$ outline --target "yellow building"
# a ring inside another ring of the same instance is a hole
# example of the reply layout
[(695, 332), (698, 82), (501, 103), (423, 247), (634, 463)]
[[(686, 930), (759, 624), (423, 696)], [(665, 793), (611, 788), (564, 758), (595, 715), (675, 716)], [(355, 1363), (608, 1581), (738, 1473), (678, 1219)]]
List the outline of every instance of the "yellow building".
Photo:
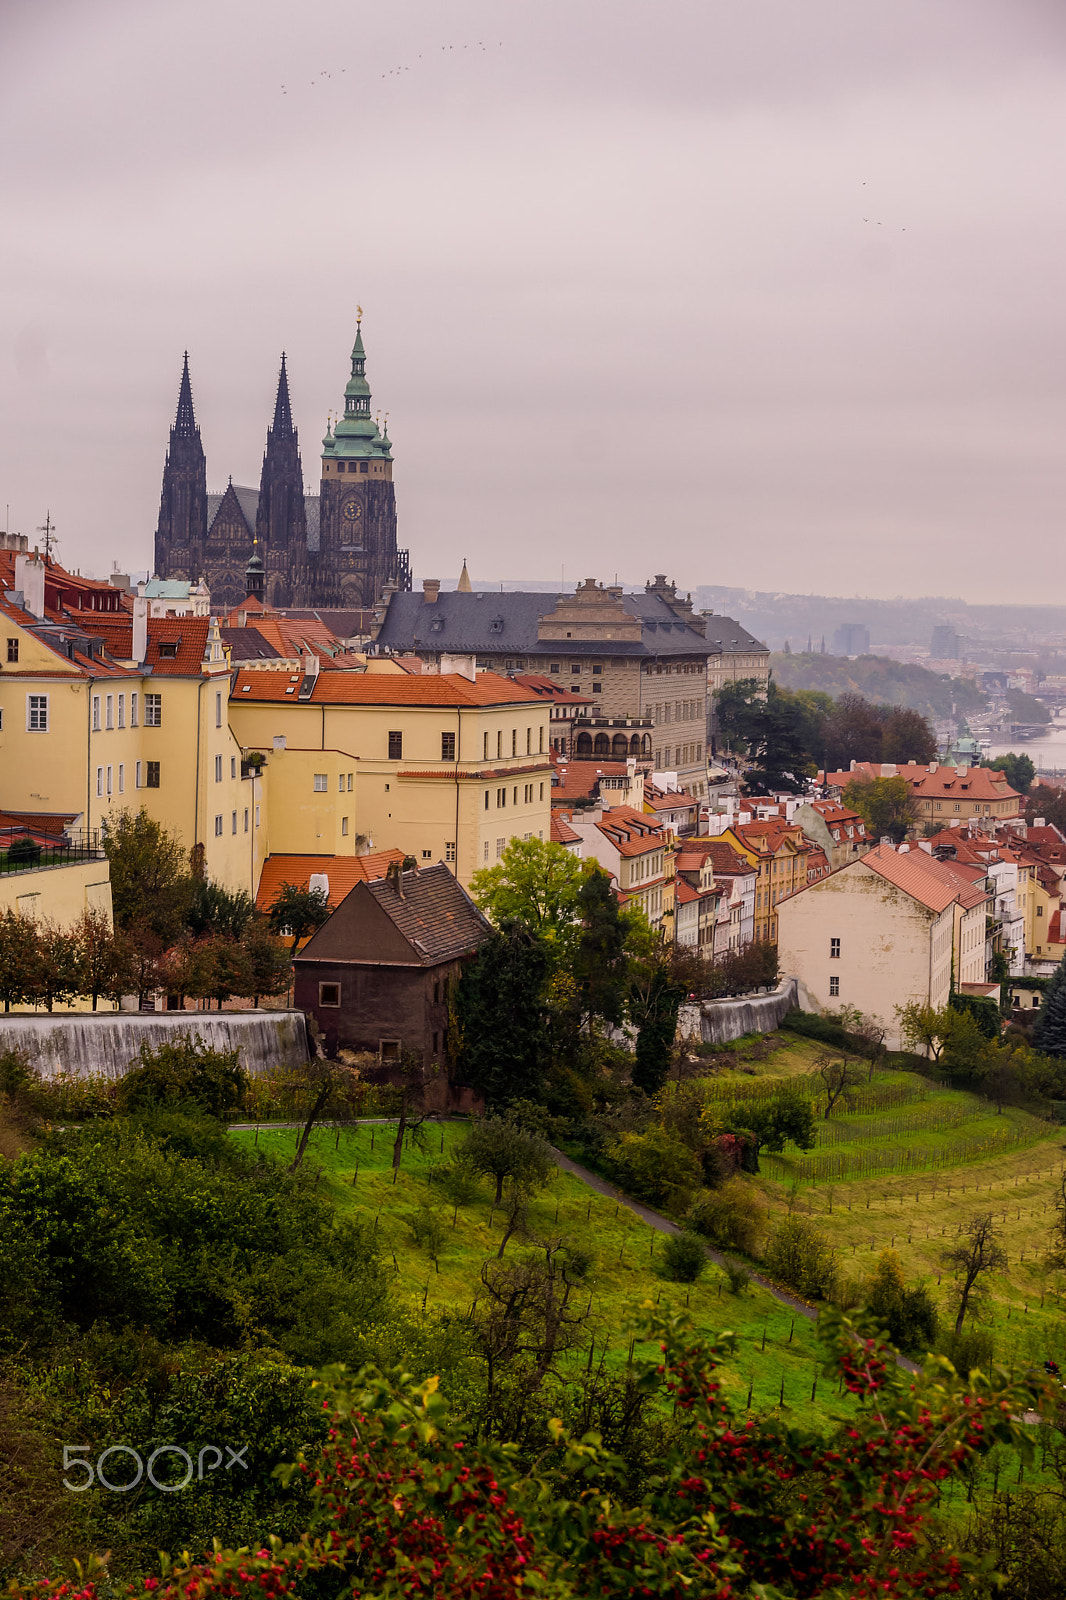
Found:
[(720, 837), (757, 870), (755, 901), (754, 938), (759, 941), (778, 942), (778, 927), (776, 908), (778, 902), (807, 884), (807, 857), (811, 848), (800, 827), (786, 823), (782, 818), (731, 825)]
[(238, 673), (231, 693), (230, 724), (246, 754), (257, 750), (265, 757), (262, 781), (267, 799), (267, 853), (295, 852), (337, 855), (398, 847), (419, 862), (446, 861), (465, 885), (477, 869), (497, 860), (511, 837), (549, 837), (551, 786), (549, 707), (532, 692), (498, 675), (364, 673), (335, 670), (305, 675), (248, 670)]
[(985, 917), (989, 899), (983, 878), (936, 859), (920, 849), (882, 845), (838, 871), (803, 888), (778, 904), (778, 946), (782, 973), (798, 979), (803, 1008), (825, 1011), (850, 1006), (885, 1025), (888, 1048), (901, 1047), (896, 1009), (914, 1001), (940, 1009), (947, 1004), (953, 985), (981, 984), (985, 978)]
[(108, 861), (100, 853), (60, 864), (49, 863), (45, 851), (46, 864), (18, 871), (0, 873), (0, 912), (10, 910), (39, 922), (48, 921), (66, 929), (79, 920), (86, 910), (100, 911), (112, 923), (112, 900)]

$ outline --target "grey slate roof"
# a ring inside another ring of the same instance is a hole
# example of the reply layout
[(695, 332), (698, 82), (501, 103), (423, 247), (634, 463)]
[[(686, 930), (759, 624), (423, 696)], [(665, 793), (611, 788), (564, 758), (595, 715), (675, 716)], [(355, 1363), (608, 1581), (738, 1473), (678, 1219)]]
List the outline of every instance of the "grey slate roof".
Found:
[(492, 927), (443, 862), (429, 867), (402, 873), (403, 893), (402, 899), (390, 878), (369, 881), (365, 886), (424, 964), (430, 964), (455, 959), (476, 949), (491, 936)]
[(241, 661), (256, 659), (280, 659), (279, 652), (253, 627), (247, 626), (243, 628), (220, 627), (219, 631), (223, 644), (230, 647), (236, 660)]
[(763, 648), (747, 630), (728, 618), (710, 618), (707, 639), (676, 617), (659, 594), (626, 593), (623, 598), (627, 611), (642, 618), (642, 641), (573, 640), (540, 642), (537, 635), (539, 618), (554, 610), (561, 595), (529, 591), (464, 593), (457, 591), (441, 591), (435, 603), (427, 603), (420, 592), (398, 592), (391, 597), (388, 612), (376, 643), (393, 651), (444, 651), (460, 654), (663, 656), (715, 654), (721, 650)]
[[(305, 495), (304, 500), (307, 531), (307, 549), (318, 550), (320, 545), (320, 495)], [(233, 484), (233, 487), (249, 530), (250, 535), (254, 534), (256, 526), (259, 492), (257, 488)], [(207, 520), (209, 533), (214, 522), (225, 493), (209, 493), (207, 497)]]

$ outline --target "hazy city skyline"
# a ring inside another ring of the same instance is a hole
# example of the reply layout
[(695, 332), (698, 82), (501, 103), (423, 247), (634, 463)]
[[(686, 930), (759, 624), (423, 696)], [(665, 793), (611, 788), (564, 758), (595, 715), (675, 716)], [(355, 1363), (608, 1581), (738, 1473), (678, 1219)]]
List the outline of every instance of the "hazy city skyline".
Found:
[(399, 0), (386, 12), (305, 10), (273, 0), (149, 7), (126, 0), (9, 0), (3, 15), (4, 250), (0, 256), (0, 513), (10, 504), (10, 528), (32, 534), (50, 510), (64, 564), (96, 570), (150, 565), (164, 453), (186, 347), (212, 488), (257, 482), (282, 349), (286, 350), (306, 482), (316, 486), (327, 413), (341, 401), (359, 302), (374, 398), (394, 440), (399, 530), (417, 575), (454, 579), (464, 556), (479, 574), (641, 580), (664, 567), (681, 585), (1066, 603), (1059, 553), (1066, 484), (1065, 312), (1059, 287), (1066, 234), (1066, 13), (1050, 0), (902, 0), (890, 9), (865, 0), (753, 0), (742, 9), (719, 0), (505, 3)]

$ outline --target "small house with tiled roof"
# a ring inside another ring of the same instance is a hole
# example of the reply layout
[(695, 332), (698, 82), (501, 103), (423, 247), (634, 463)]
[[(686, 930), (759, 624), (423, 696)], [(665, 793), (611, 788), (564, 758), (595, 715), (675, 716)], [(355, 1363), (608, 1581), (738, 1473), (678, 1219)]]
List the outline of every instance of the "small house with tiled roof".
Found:
[(850, 1006), (884, 1024), (890, 1049), (901, 1047), (896, 1008), (915, 1002), (940, 1009), (946, 1005), (953, 987), (982, 985), (986, 977), (986, 916), (991, 904), (983, 872), (977, 867), (941, 861), (920, 848), (882, 843), (861, 858), (777, 902), (778, 944), (782, 972), (799, 980), (803, 1009), (826, 1010)]
[(315, 1019), (331, 1056), (341, 1048), (374, 1054), (383, 1068), (398, 1067), (405, 1053), (413, 1052), (438, 1084), (437, 1108), (469, 1108), (470, 1094), (448, 1080), (449, 1008), (463, 966), (492, 935), (492, 927), (443, 863), (406, 871), (394, 862), (385, 877), (357, 883), (295, 959), (295, 1004)]
[(584, 857), (596, 859), (613, 878), (620, 903), (635, 903), (643, 910), (653, 928), (662, 928), (664, 916), (671, 914), (673, 880), (670, 838), (661, 823), (630, 806), (618, 805), (582, 812), (576, 811), (566, 814), (570, 827), (582, 837)]
[(919, 823), (948, 826), (954, 821), (985, 820), (999, 822), (1022, 816), (1023, 797), (1010, 787), (1003, 771), (977, 766), (951, 766), (933, 762), (927, 766), (913, 762), (905, 764), (852, 762), (850, 769), (819, 773), (819, 781), (840, 795), (851, 780), (869, 781), (881, 777), (901, 777), (908, 783)]

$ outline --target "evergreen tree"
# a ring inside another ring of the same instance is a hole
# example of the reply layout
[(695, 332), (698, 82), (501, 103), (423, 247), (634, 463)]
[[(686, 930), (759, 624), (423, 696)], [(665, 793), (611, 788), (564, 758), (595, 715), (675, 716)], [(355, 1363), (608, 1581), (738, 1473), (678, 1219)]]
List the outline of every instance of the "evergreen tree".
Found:
[(506, 920), (498, 933), (487, 942), (463, 971), (456, 993), (455, 1007), (460, 1039), (460, 1059), (464, 1077), (482, 1092), (489, 1107), (504, 1105), (518, 1098), (537, 1098), (540, 1093), (546, 1053), (544, 992), (551, 961), (544, 943), (522, 921)]
[(1035, 1032), (1035, 1042), (1037, 1047), (1046, 1054), (1058, 1057), (1066, 1057), (1066, 957), (1050, 979), (1044, 998)]
[(574, 959), (573, 974), (578, 986), (585, 1017), (598, 1017), (615, 1026), (622, 1021), (627, 985), (626, 942), (630, 927), (621, 914), (609, 875), (600, 868), (590, 872), (581, 887), (578, 898), (582, 929)]
[(633, 1086), (653, 1096), (661, 1089), (668, 1076), (676, 1034), (679, 1009), (689, 988), (682, 974), (673, 969), (665, 952), (642, 972), (638, 969), (631, 983), (629, 1001), (630, 1016), (638, 1028), (632, 1077)]

